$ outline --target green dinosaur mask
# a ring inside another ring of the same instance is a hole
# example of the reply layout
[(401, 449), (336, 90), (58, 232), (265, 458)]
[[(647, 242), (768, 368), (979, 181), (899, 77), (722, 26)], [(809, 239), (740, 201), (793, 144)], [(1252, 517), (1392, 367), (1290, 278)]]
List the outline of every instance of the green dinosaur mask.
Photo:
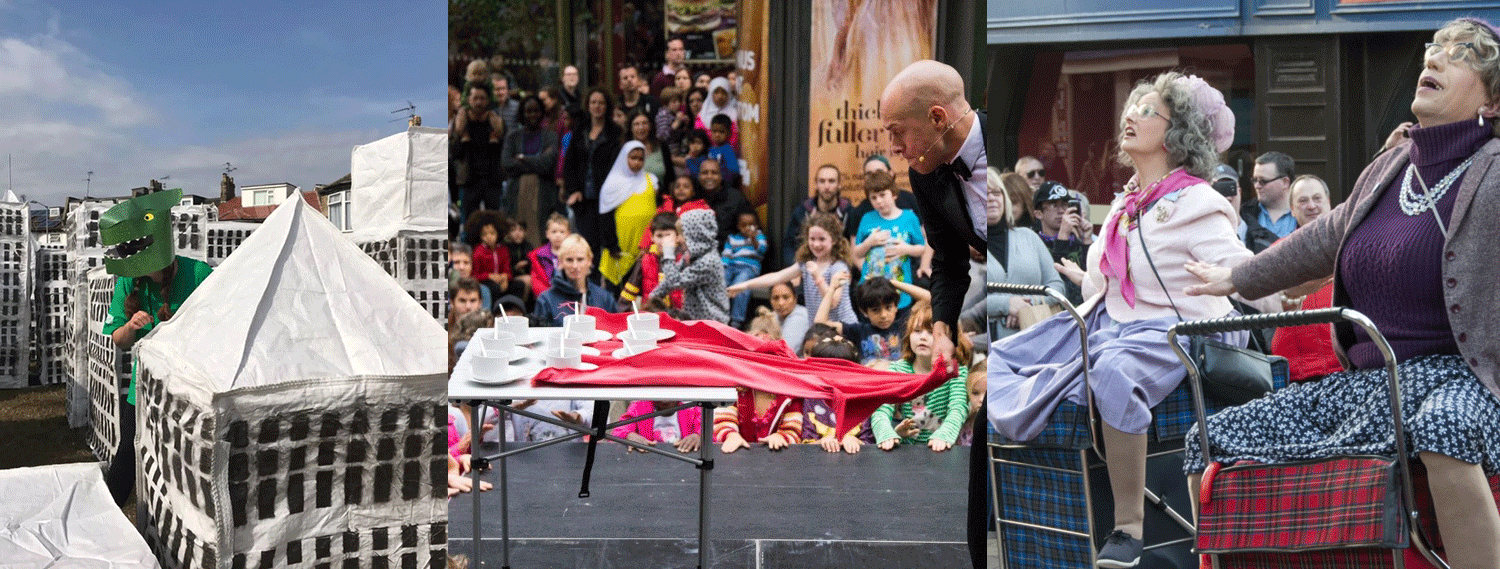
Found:
[(115, 205), (101, 216), (99, 226), (101, 243), (107, 248), (104, 260), (106, 272), (123, 277), (140, 277), (165, 268), (174, 260), (173, 233), (170, 209), (181, 201), (181, 190), (169, 190), (140, 196)]

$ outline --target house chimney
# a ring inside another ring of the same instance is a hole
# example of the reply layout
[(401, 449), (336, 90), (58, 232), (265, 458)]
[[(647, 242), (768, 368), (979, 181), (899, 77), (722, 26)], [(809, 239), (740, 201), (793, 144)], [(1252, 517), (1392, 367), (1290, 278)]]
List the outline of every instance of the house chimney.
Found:
[(415, 115), (409, 119), (409, 127), (414, 127), (421, 126), (422, 120), (420, 116), (415, 116)]
[(236, 193), (236, 187), (233, 179), (227, 173), (223, 173), (221, 180), (221, 185), (220, 203), (225, 203), (233, 199)]

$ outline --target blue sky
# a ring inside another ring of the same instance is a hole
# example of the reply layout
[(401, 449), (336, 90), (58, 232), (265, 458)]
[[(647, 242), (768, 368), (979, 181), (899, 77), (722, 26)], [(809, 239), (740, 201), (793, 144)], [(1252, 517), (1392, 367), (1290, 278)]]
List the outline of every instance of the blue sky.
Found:
[(11, 167), (0, 186), (52, 206), (84, 193), (86, 172), (92, 171), (92, 195), (120, 195), (155, 178), (189, 193), (216, 196), (224, 161), (233, 163), (238, 186), (287, 181), (308, 190), (348, 173), (351, 147), (405, 130), (404, 114), (391, 112), (413, 102), (429, 127), (446, 123), (447, 3), (442, 0), (350, 2), (47, 2), (0, 0), (0, 153), (9, 154)]

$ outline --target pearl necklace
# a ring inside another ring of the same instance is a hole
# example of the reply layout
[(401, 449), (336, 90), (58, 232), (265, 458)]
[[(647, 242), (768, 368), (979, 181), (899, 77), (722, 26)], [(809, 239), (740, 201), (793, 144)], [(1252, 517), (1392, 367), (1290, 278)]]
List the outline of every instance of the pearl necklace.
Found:
[(1458, 178), (1464, 173), (1475, 159), (1471, 156), (1441, 179), (1436, 185), (1429, 190), (1424, 181), (1419, 180), (1425, 193), (1418, 195), (1414, 192), (1412, 185), (1413, 178), (1420, 175), (1415, 164), (1409, 165), (1402, 183), (1399, 202), (1403, 213), (1409, 216), (1417, 216), (1435, 207)]

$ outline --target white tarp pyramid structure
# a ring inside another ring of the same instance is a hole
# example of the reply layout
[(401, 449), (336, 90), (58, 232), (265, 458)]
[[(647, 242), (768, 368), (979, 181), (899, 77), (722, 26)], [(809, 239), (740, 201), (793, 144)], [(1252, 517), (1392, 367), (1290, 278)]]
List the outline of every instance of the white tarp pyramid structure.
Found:
[(172, 318), (155, 329), (137, 345), (139, 493), (148, 513), (145, 520), (147, 538), (165, 567), (342, 566), (347, 562), (370, 567), (378, 557), (393, 567), (442, 559), (446, 549), (446, 433), (446, 332), (389, 275), (303, 200), (288, 200), (205, 280)]
[(354, 148), (351, 155), (351, 182), (353, 239), (360, 243), (390, 239), (399, 231), (447, 231), (447, 134), (444, 129), (429, 127), (411, 127), (406, 131)]
[(114, 502), (107, 489), (98, 462), (0, 470), (0, 519), (0, 567), (80, 567), (122, 569), (156, 569), (158, 565), (147, 546)]

